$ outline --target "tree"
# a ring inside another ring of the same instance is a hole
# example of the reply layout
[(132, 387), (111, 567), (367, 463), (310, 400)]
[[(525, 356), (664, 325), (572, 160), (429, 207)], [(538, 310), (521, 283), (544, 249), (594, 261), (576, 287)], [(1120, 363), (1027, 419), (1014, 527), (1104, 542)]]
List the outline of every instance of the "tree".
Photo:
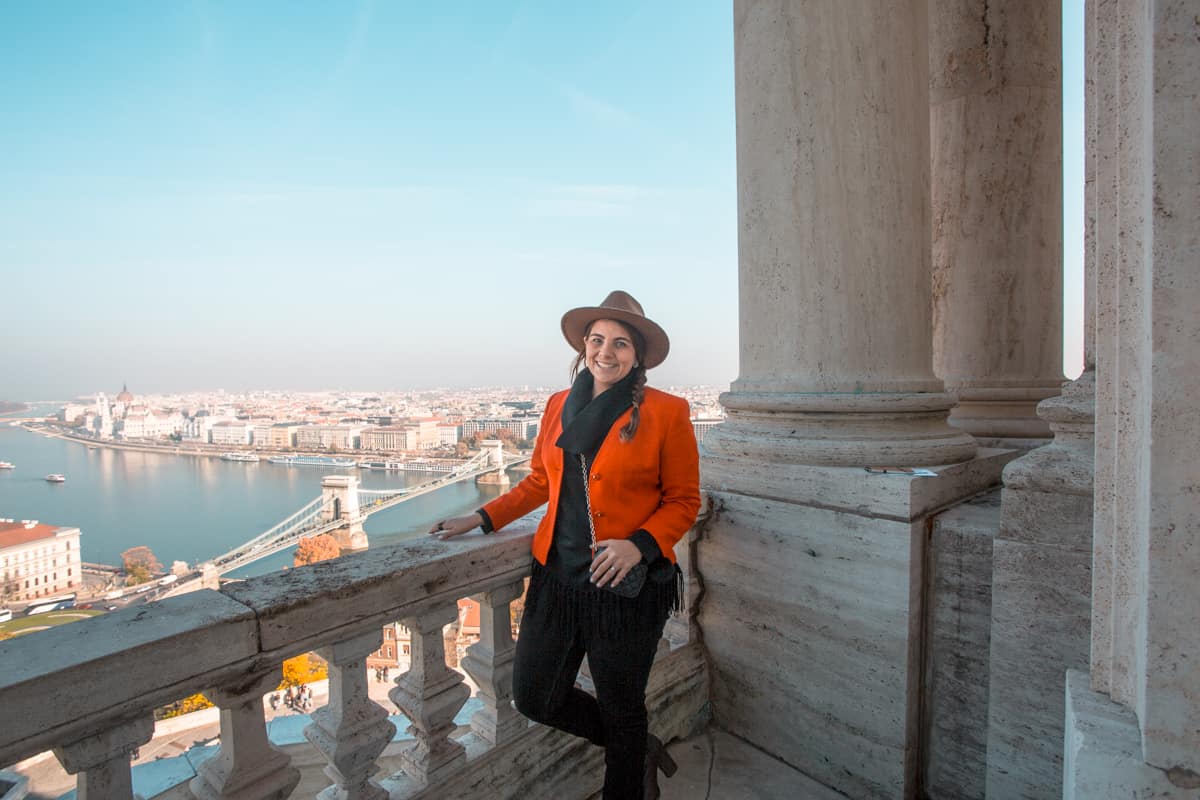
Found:
[(137, 546), (124, 551), (121, 555), (124, 571), (128, 577), (127, 584), (132, 585), (144, 583), (150, 580), (153, 575), (162, 571), (162, 566), (148, 546)]
[(294, 555), (294, 566), (302, 566), (336, 558), (340, 555), (340, 549), (335, 538), (328, 533), (300, 539)]
[(469, 447), (466, 441), (460, 441), (456, 443), (456, 455), (461, 458), (466, 458), (469, 454)]

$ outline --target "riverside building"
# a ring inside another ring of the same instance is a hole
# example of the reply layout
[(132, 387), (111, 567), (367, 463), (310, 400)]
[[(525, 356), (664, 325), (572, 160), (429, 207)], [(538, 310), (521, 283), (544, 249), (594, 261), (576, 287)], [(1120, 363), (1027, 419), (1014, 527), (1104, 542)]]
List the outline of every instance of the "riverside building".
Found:
[(80, 530), (76, 527), (61, 527), (41, 523), (35, 520), (0, 519), (0, 597), (7, 602), (23, 601), (75, 591), (81, 582), (81, 561), (79, 548)]

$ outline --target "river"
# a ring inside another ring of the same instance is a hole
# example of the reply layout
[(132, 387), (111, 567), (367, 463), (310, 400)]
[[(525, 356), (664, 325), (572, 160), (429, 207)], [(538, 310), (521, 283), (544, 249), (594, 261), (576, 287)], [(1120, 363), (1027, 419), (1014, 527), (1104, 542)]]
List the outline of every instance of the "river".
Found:
[[(47, 524), (80, 528), (83, 561), (119, 565), (121, 552), (138, 544), (148, 546), (167, 570), (176, 559), (193, 565), (226, 552), (258, 535), (318, 496), (324, 474), (357, 474), (364, 489), (400, 488), (434, 479), (435, 474), (282, 466), (262, 461), (258, 463), (228, 462), (213, 458), (115, 450), (51, 438), (0, 422), (0, 460), (15, 463), (16, 470), (0, 470), (0, 518), (35, 519)], [(372, 548), (422, 536), (437, 519), (470, 512), (500, 493), (498, 488), (463, 480), (370, 516), (364, 525)], [(262, 559), (233, 573), (235, 577), (261, 574), (292, 565), (291, 549)], [(56, 485), (43, 480), (49, 473), (63, 473), (67, 482)]]

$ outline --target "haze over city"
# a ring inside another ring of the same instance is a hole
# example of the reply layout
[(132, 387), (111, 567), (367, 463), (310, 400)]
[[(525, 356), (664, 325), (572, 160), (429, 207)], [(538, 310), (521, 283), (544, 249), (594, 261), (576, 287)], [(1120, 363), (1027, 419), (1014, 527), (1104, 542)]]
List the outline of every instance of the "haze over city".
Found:
[[(672, 357), (651, 375), (652, 383), (726, 386), (737, 377), (737, 253), (732, 26), (728, 2), (621, 2), (577, 6), (546, 2), (495, 2), (453, 7), (363, 2), (323, 7), (286, 4), (6, 4), (0, 11), (0, 101), (4, 107), (0, 263), (9, 345), (0, 349), (0, 398), (64, 398), (134, 386), (141, 392), (352, 389), (377, 390), (494, 385), (564, 385), (570, 353), (558, 332), (559, 316), (569, 306), (596, 303), (613, 287), (629, 289), (672, 335)], [(1081, 144), (1080, 11), (1067, 9), (1064, 141), (1070, 154)], [(1067, 372), (1079, 339), (1080, 199), (1067, 194)], [(1083, 165), (1068, 157), (1068, 176)]]

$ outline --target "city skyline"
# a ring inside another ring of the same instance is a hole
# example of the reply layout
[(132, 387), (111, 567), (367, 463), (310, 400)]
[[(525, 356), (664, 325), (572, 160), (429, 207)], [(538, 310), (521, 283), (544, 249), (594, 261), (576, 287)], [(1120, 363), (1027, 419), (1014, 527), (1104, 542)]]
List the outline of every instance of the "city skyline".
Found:
[[(0, 181), (21, 190), (1, 195), (0, 285), (20, 299), (5, 310), (21, 345), (0, 348), (0, 398), (67, 398), (113, 389), (116, 378), (147, 392), (333, 389), (358, 386), (383, 391), (501, 385), (565, 386), (572, 353), (559, 334), (559, 317), (569, 306), (594, 304), (615, 287), (629, 290), (672, 336), (672, 356), (649, 376), (653, 385), (727, 385), (737, 378), (737, 226), (731, 5), (724, 0), (650, 3), (630, 1), (575, 8), (544, 2), (499, 2), (452, 9), (364, 3), (341, 7), (205, 4), (71, 6), (14, 2), (0, 9), (0, 96), (9, 117), (0, 134)], [(1081, 2), (1064, 18), (1066, 176), (1081, 197), (1066, 191), (1066, 351), (1080, 351), (1082, 173), (1081, 24)]]

